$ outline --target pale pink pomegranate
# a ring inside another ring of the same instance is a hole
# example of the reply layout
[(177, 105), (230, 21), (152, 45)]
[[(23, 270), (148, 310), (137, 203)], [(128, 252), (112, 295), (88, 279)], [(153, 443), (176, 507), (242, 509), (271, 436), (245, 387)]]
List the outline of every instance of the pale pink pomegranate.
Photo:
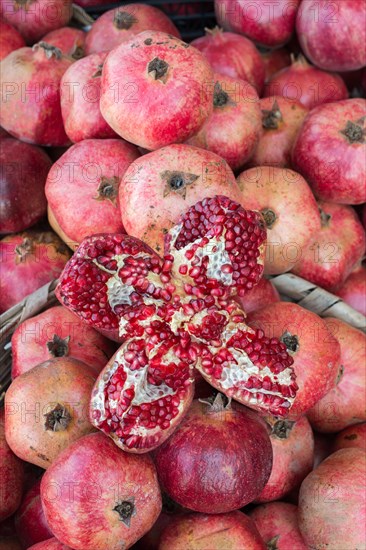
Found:
[(49, 539), (52, 535), (45, 518), (40, 497), (40, 485), (41, 481), (39, 479), (26, 493), (23, 497), (22, 502), (16, 513), (15, 520), (15, 526), (17, 534), (24, 547), (28, 548), (32, 545), (45, 540)]
[(298, 509), (296, 505), (290, 503), (277, 501), (279, 502), (272, 502), (255, 507), (248, 515), (254, 522), (258, 530), (266, 545), (268, 550), (309, 550), (299, 530), (297, 515)]
[(346, 428), (336, 435), (333, 446), (333, 450), (334, 452), (344, 448), (359, 448), (366, 451), (366, 422), (353, 425)]
[(355, 268), (347, 278), (341, 287), (337, 290), (336, 294), (357, 311), (366, 316), (366, 268), (361, 265), (361, 266)]
[(26, 46), (25, 41), (21, 34), (17, 30), (17, 29), (10, 24), (4, 20), (0, 20), (0, 61), (4, 59), (7, 55), (13, 51)]
[(276, 49), (266, 50), (263, 52), (261, 52), (261, 56), (264, 63), (265, 73), (265, 83), (267, 83), (275, 73), (288, 66), (291, 64), (291, 60), (289, 51), (285, 48)]
[(14, 453), (11, 449), (5, 437), (4, 421), (5, 419), (4, 410), (0, 410), (0, 467), (2, 482), (0, 504), (0, 520), (1, 522), (15, 512), (21, 503), (24, 479), (24, 464)]
[(262, 278), (257, 285), (246, 294), (244, 296), (235, 298), (238, 302), (244, 312), (248, 314), (272, 303), (280, 301), (280, 297), (278, 292), (275, 286), (270, 282), (272, 281)]
[(62, 27), (47, 33), (41, 40), (61, 50), (64, 55), (70, 56), (74, 59), (79, 59), (85, 55), (85, 49), (84, 45), (86, 34), (83, 30), (72, 27)]

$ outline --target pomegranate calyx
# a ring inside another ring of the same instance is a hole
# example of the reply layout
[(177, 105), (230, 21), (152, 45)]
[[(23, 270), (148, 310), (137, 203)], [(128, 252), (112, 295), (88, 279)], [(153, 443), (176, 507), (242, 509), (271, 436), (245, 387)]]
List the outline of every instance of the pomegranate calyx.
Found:
[(119, 519), (128, 527), (130, 527), (131, 519), (136, 513), (135, 500), (133, 496), (122, 501), (115, 506), (112, 510), (119, 514)]
[(323, 209), (319, 208), (320, 218), (321, 222), (321, 226), (324, 228), (324, 227), (328, 227), (330, 222), (332, 218), (332, 216), (324, 211)]
[(72, 417), (66, 407), (58, 403), (49, 413), (44, 414), (45, 420), (45, 429), (57, 432), (66, 430), (72, 419)]
[(198, 401), (208, 406), (207, 411), (208, 414), (217, 413), (221, 412), (231, 410), (231, 403), (232, 399), (221, 393), (217, 391), (217, 394), (212, 396), (205, 399), (199, 398)]
[(54, 57), (58, 60), (62, 58), (63, 55), (61, 50), (58, 48), (47, 43), (43, 41), (36, 43), (32, 48), (33, 51), (36, 52), (41, 48), (43, 51), (47, 59), (52, 59), (50, 58)]
[(289, 354), (292, 355), (292, 354), (297, 352), (299, 348), (299, 340), (297, 336), (293, 335), (289, 332), (287, 331), (280, 337), (280, 341), (284, 343), (286, 347)]
[(75, 46), (72, 52), (71, 57), (76, 60), (78, 60), (84, 57), (85, 56), (85, 52), (83, 47), (79, 45), (75, 45)]
[(261, 209), (261, 213), (264, 219), (267, 229), (272, 229), (277, 219), (277, 215), (276, 214), (273, 210), (269, 208)]
[(336, 385), (338, 385), (342, 379), (343, 377), (345, 368), (343, 364), (341, 364), (339, 368), (339, 369), (336, 381)]
[(123, 11), (119, 10), (117, 11), (116, 11), (114, 16), (113, 23), (116, 28), (120, 30), (126, 30), (130, 29), (133, 24), (137, 23), (137, 21), (136, 17), (132, 14), (126, 11)]
[(96, 71), (92, 76), (92, 78), (96, 78), (101, 77), (102, 73), (103, 65), (105, 63), (100, 63), (102, 64), (99, 64)]
[(268, 550), (278, 550), (278, 546), (277, 543), (280, 537), (280, 535), (276, 535), (266, 543), (267, 549)]
[(217, 108), (222, 107), (230, 103), (230, 98), (228, 93), (223, 90), (221, 85), (220, 82), (216, 82), (214, 86), (213, 103), (214, 108)]
[(287, 439), (289, 436), (292, 430), (295, 423), (294, 421), (284, 420), (277, 420), (272, 427), (271, 435), (273, 435), (280, 439)]
[(277, 100), (275, 100), (271, 110), (262, 109), (262, 127), (265, 129), (278, 129), (279, 123), (283, 121), (282, 113), (281, 112)]
[(178, 171), (171, 171), (167, 170), (163, 172), (162, 171), (161, 176), (162, 180), (166, 182), (166, 184), (163, 193), (164, 198), (172, 192), (175, 192), (181, 195), (185, 200), (186, 196), (187, 186), (192, 184), (200, 177), (195, 174)]
[(120, 181), (118, 177), (115, 176), (109, 177), (102, 176), (97, 191), (97, 195), (93, 198), (98, 201), (109, 200), (115, 207), (117, 204), (117, 200), (119, 185)]
[(151, 61), (149, 62), (148, 67), (148, 75), (152, 77), (155, 80), (159, 80), (164, 83), (166, 82), (167, 78), (167, 73), (169, 68), (169, 64), (165, 61), (157, 57), (156, 57)]
[(70, 335), (63, 339), (55, 333), (53, 337), (54, 338), (46, 343), (49, 352), (52, 357), (64, 357), (68, 355), (69, 351), (69, 347)]
[(362, 127), (364, 126), (365, 117), (364, 117), (356, 122), (353, 122), (349, 120), (347, 121), (346, 126), (340, 133), (344, 135), (347, 139), (350, 144), (359, 143), (365, 143), (366, 135), (366, 128)]
[(28, 237), (25, 237), (21, 243), (15, 247), (15, 252), (16, 256), (15, 260), (16, 264), (20, 263), (25, 262), (28, 256), (34, 253), (34, 240)]

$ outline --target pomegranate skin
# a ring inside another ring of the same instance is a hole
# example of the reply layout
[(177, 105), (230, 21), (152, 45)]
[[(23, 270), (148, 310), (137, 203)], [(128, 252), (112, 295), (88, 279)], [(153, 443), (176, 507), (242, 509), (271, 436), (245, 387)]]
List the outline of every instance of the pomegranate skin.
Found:
[(87, 34), (85, 45), (87, 55), (94, 53), (109, 51), (126, 42), (141, 32), (149, 30), (163, 32), (172, 35), (177, 38), (180, 38), (180, 33), (174, 24), (163, 11), (153, 6), (145, 4), (132, 3), (121, 6), (115, 9), (109, 10), (102, 14), (93, 24), (90, 30)]
[(293, 167), (302, 174), (311, 186), (316, 196), (321, 200), (345, 204), (360, 204), (366, 202), (366, 166), (365, 162), (366, 150), (366, 141), (364, 137), (366, 109), (366, 99), (351, 99), (321, 105), (313, 109), (306, 118), (295, 142), (292, 154)]
[(334, 441), (333, 448), (333, 452), (346, 448), (359, 448), (366, 451), (366, 422), (364, 422), (344, 429), (337, 435)]
[(271, 48), (281, 46), (289, 41), (295, 28), (297, 10), (301, 0), (284, 0), (281, 2), (276, 2), (272, 5), (265, 0), (258, 0), (254, 3), (250, 0), (215, 0), (215, 7), (216, 17), (220, 26), (226, 30), (245, 35), (256, 43)]
[(252, 550), (265, 550), (266, 547), (253, 521), (246, 515), (239, 511), (223, 514), (185, 514), (174, 519), (164, 530), (157, 550), (186, 550), (190, 549), (199, 550), (222, 550), (223, 548), (237, 550), (241, 549)]
[(71, 27), (62, 27), (47, 33), (41, 40), (60, 49), (64, 55), (70, 56), (77, 60), (84, 56), (84, 45), (86, 34), (83, 30)]
[(291, 64), (291, 60), (289, 51), (283, 47), (279, 49), (266, 51), (260, 54), (264, 63), (265, 73), (265, 84), (271, 79), (273, 75)]
[(320, 399), (335, 386), (341, 360), (340, 346), (336, 338), (328, 327), (325, 321), (313, 313), (295, 304), (287, 302), (278, 302), (268, 306), (249, 315), (248, 320), (249, 326), (262, 329), (269, 338), (276, 337), (285, 343), (294, 361), (293, 367), (296, 375), (296, 382), (300, 386), (288, 417), (291, 420), (296, 420), (312, 407)]
[(341, 367), (336, 386), (333, 388), (308, 411), (307, 415), (314, 430), (325, 433), (335, 433), (351, 425), (366, 421), (366, 408), (364, 396), (364, 390), (366, 382), (366, 375), (364, 366), (366, 361), (366, 337), (364, 333), (335, 318), (329, 318), (325, 321), (329, 329), (340, 343), (341, 355)]
[(366, 533), (364, 528), (366, 521), (365, 499), (366, 461), (366, 453), (360, 449), (341, 449), (324, 460), (303, 482), (300, 490), (299, 499), (298, 517), (300, 530), (307, 545), (318, 549), (337, 548), (342, 540), (342, 550), (353, 550), (357, 548), (364, 548), (366, 544)]
[(193, 47), (170, 35), (156, 31), (145, 31), (110, 52), (103, 67), (100, 106), (102, 115), (111, 127), (122, 137), (128, 141), (149, 150), (154, 150), (170, 144), (186, 141), (200, 129), (213, 110), (212, 97), (208, 89), (213, 77), (211, 68), (205, 57)]
[(250, 291), (242, 297), (237, 296), (235, 298), (245, 313), (248, 314), (252, 312), (262, 308), (272, 303), (280, 301), (280, 297), (278, 292), (275, 286), (269, 280), (262, 278), (256, 286)]
[(0, 460), (1, 482), (2, 482), (0, 500), (0, 522), (9, 517), (17, 510), (21, 502), (24, 478), (24, 464), (13, 452), (7, 442), (5, 436), (4, 422), (5, 418), (4, 414), (4, 410), (0, 410)]
[[(302, 0), (297, 14), (296, 27), (297, 34), (303, 53), (316, 65), (322, 69), (332, 71), (349, 71), (358, 69), (366, 65), (366, 51), (363, 46), (366, 42), (366, 4), (361, 0), (337, 0), (331, 4), (326, 0)], [(340, 30), (349, 29), (349, 32)]]
[(47, 203), (44, 191), (44, 187), (48, 172), (52, 165), (50, 158), (42, 149), (11, 138), (1, 140), (0, 148), (1, 191), (0, 212), (0, 234), (22, 231), (36, 223), (47, 213)]
[(0, 61), (4, 59), (7, 55), (13, 51), (23, 47), (26, 45), (24, 39), (18, 31), (11, 25), (4, 20), (0, 20)]
[(314, 457), (313, 470), (326, 458), (332, 453), (332, 445), (333, 437), (326, 434), (323, 434), (315, 431), (313, 432), (314, 438)]
[(66, 308), (62, 306), (55, 306), (21, 323), (14, 332), (12, 338), (12, 380), (37, 365), (55, 357), (72, 357), (81, 361), (93, 369), (97, 375), (113, 354), (115, 349), (114, 344), (88, 325)]
[(232, 511), (242, 507), (255, 499), (268, 481), (272, 465), (272, 450), (268, 435), (267, 428), (258, 415), (235, 403), (229, 408), (220, 407), (215, 411), (216, 402), (212, 405), (195, 400), (184, 419), (170, 438), (155, 451), (155, 463), (162, 488), (178, 503), (192, 510), (204, 513), (223, 513)]
[(216, 28), (207, 32), (206, 36), (198, 38), (192, 41), (191, 45), (201, 51), (207, 59), (215, 72), (229, 77), (246, 81), (256, 88), (259, 95), (263, 88), (265, 76), (264, 63), (259, 53), (252, 42), (243, 36), (228, 32), (222, 32), (220, 29)]
[(47, 540), (37, 543), (28, 548), (28, 550), (72, 550), (70, 547), (65, 545), (59, 541), (54, 537), (52, 537)]
[(366, 316), (366, 267), (360, 266), (353, 271), (347, 278), (342, 286), (337, 290), (336, 294), (357, 311)]
[(42, 506), (40, 495), (40, 485), (41, 481), (39, 479), (33, 486), (24, 496), (21, 504), (16, 513), (15, 520), (15, 524), (16, 532), (23, 545), (27, 548), (34, 544), (48, 539), (53, 536), (46, 522)]
[[(153, 462), (149, 456), (138, 456), (125, 453), (116, 447), (110, 439), (99, 433), (86, 436), (70, 445), (59, 457), (43, 476), (41, 484), (41, 497), (46, 518), (52, 531), (59, 540), (77, 550), (88, 548), (95, 550), (118, 550), (122, 547), (128, 548), (149, 530), (155, 522), (161, 512), (161, 495)], [(73, 495), (64, 490), (59, 491), (56, 499), (54, 487), (66, 487), (70, 482), (75, 488)]]
[(61, 51), (50, 46), (45, 43), (41, 42), (32, 48), (21, 48), (11, 53), (0, 64), (2, 85), (0, 123), (11, 135), (27, 142), (45, 146), (67, 146), (69, 141), (63, 126), (61, 111), (59, 86), (62, 75), (74, 60), (61, 54)]

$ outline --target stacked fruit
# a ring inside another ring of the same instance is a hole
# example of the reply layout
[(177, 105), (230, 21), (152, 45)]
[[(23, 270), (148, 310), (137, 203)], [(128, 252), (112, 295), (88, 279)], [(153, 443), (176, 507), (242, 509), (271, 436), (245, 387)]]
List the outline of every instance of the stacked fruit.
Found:
[[(291, 272), (338, 295), (362, 313), (366, 314), (365, 239), (366, 167), (366, 104), (365, 97), (366, 5), (362, 0), (313, 1), (215, 0), (218, 27), (190, 44), (181, 41), (178, 29), (162, 11), (144, 4), (130, 4), (104, 13), (87, 33), (68, 26), (72, 5), (66, 0), (1, 1), (1, 143), (2, 185), (0, 231), (2, 313), (50, 280), (59, 278), (56, 293), (60, 304), (22, 322), (12, 336), (12, 379), (0, 417), (0, 465), (3, 485), (0, 500), (0, 549), (154, 550), (279, 549), (327, 548), (331, 550), (364, 549), (366, 456), (365, 335), (341, 320), (324, 317), (280, 298), (269, 277)], [(191, 2), (191, 14), (203, 6)]]

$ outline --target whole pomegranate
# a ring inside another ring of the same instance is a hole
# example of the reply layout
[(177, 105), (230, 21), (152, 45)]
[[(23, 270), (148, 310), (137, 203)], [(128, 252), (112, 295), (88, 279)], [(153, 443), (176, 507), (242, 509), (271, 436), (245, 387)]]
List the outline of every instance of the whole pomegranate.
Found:
[(41, 481), (39, 480), (34, 484), (32, 488), (27, 491), (23, 498), (20, 506), (16, 513), (15, 520), (15, 526), (17, 534), (24, 547), (28, 548), (33, 544), (46, 540), (53, 536), (46, 521), (42, 507), (40, 492), (40, 485)]
[[(41, 481), (41, 495), (44, 513), (52, 531), (59, 540), (77, 550), (88, 548), (103, 550), (120, 550), (122, 541), (127, 549), (150, 529), (158, 517), (161, 509), (161, 497), (154, 464), (149, 456), (135, 456), (124, 452), (117, 448), (112, 441), (100, 433), (88, 435), (69, 445), (46, 472)], [(74, 489), (72, 495), (66, 488), (71, 485)]]
[(156, 31), (145, 31), (114, 49), (108, 56), (104, 64), (102, 74), (102, 87), (100, 103), (101, 113), (110, 126), (124, 139), (149, 150), (153, 150), (174, 143), (186, 141), (200, 129), (213, 110), (212, 97), (208, 89), (213, 77), (212, 71), (206, 58), (194, 48), (171, 35)]
[(291, 271), (301, 277), (330, 291), (337, 291), (342, 285), (355, 267), (359, 265), (365, 252), (366, 241), (365, 232), (357, 215), (352, 207), (319, 201), (321, 224), (320, 230), (313, 234), (311, 240), (303, 248), (296, 264)]
[[(363, 46), (366, 42), (366, 3), (362, 0), (337, 0), (333, 2), (326, 0), (302, 0), (297, 14), (296, 27), (297, 34), (302, 50), (311, 61), (321, 69), (332, 71), (351, 71), (366, 66), (366, 51)], [(352, 32), (346, 32), (348, 28)]]
[(298, 510), (296, 505), (285, 502), (271, 502), (255, 507), (248, 515), (254, 522), (261, 536), (267, 545), (267, 549), (274, 550), (309, 550), (299, 530), (297, 515)]
[(21, 323), (14, 332), (12, 338), (12, 380), (43, 362), (56, 357), (72, 357), (88, 365), (97, 373), (103, 368), (114, 352), (114, 344), (85, 323), (67, 309), (61, 306), (55, 306)]
[(292, 303), (286, 302), (277, 302), (250, 314), (248, 318), (248, 323), (251, 327), (263, 330), (269, 338), (275, 337), (285, 344), (288, 352), (294, 359), (293, 367), (296, 374), (296, 381), (299, 389), (289, 414), (289, 419), (295, 420), (304, 414), (335, 386), (341, 362), (341, 356), (340, 345), (325, 321), (312, 312)]
[(281, 48), (277, 49), (266, 50), (261, 52), (261, 56), (264, 63), (265, 73), (265, 83), (267, 83), (275, 73), (288, 66), (291, 64), (291, 59), (289, 51), (285, 48)]
[(224, 514), (185, 514), (177, 517), (167, 526), (163, 532), (158, 548), (158, 550), (186, 550), (190, 549), (199, 550), (221, 550), (224, 548), (255, 550), (265, 550), (266, 546), (252, 520), (246, 515), (238, 510), (233, 512)]
[(24, 39), (17, 29), (5, 21), (1, 19), (0, 22), (0, 61), (4, 59), (7, 55), (13, 51), (23, 47), (26, 45)]
[(366, 316), (366, 268), (361, 265), (361, 266), (355, 268), (347, 278), (341, 287), (337, 290), (336, 294), (357, 311)]
[(334, 441), (333, 448), (334, 452), (344, 448), (359, 448), (366, 451), (366, 422), (361, 423), (353, 425), (346, 428), (339, 433), (336, 437)]
[(42, 39), (44, 42), (61, 50), (64, 55), (70, 56), (74, 59), (79, 59), (85, 55), (85, 49), (84, 45), (86, 34), (83, 30), (72, 27), (61, 27), (46, 34)]
[(366, 151), (366, 125), (366, 100), (359, 98), (324, 104), (313, 109), (306, 118), (294, 145), (292, 156), (293, 165), (308, 181), (317, 197), (322, 200), (344, 204), (360, 204), (366, 202), (366, 165), (365, 161)]
[(362, 449), (341, 449), (327, 458), (312, 472), (306, 477), (301, 486), (299, 497), (298, 520), (301, 533), (308, 547), (327, 548), (338, 548), (340, 540), (343, 550), (353, 550), (357, 548), (364, 548), (366, 544), (366, 533), (364, 528), (366, 520), (365, 501), (366, 483), (366, 454)]
[(0, 233), (11, 233), (25, 230), (37, 222), (46, 214), (47, 204), (44, 189), (47, 174), (52, 165), (50, 158), (42, 149), (15, 139), (9, 138), (0, 140), (0, 169), (1, 189), (0, 212)]
[[(136, 147), (120, 139), (107, 139), (103, 140), (91, 139), (82, 141), (70, 147), (52, 167), (48, 175), (45, 190), (48, 202), (49, 220), (52, 227), (70, 247), (74, 248), (87, 236), (104, 231), (117, 232), (124, 231), (121, 219), (119, 193), (122, 178), (130, 165), (139, 155)], [(78, 218), (78, 224), (74, 223)]]
[(70, 257), (70, 252), (62, 241), (52, 232), (29, 231), (4, 237), (0, 242), (0, 260), (1, 266), (0, 289), (0, 312), (7, 310), (28, 295), (59, 276), (66, 262)]
[(246, 81), (256, 88), (259, 95), (261, 93), (264, 83), (265, 76), (264, 63), (258, 51), (250, 40), (240, 35), (228, 32), (224, 32), (217, 27), (211, 30), (207, 29), (205, 36), (196, 39), (191, 42), (192, 45), (204, 54), (215, 72), (229, 77)]
[(366, 337), (364, 333), (335, 318), (329, 318), (325, 320), (327, 326), (340, 343), (341, 355), (340, 362), (341, 366), (336, 386), (333, 388), (308, 411), (307, 415), (314, 429), (318, 431), (335, 433), (351, 425), (366, 421), (366, 409), (364, 391), (366, 380), (366, 375), (364, 367), (366, 359)]
[(257, 285), (246, 294), (244, 296), (235, 298), (245, 313), (248, 314), (272, 303), (280, 301), (280, 297), (278, 292), (275, 286), (270, 282), (272, 281), (262, 278)]
[(266, 254), (264, 268), (266, 274), (279, 274), (290, 270), (296, 263), (301, 255), (303, 247), (307, 245), (310, 239), (320, 228), (320, 219), (318, 207), (310, 188), (304, 178), (293, 170), (267, 166), (262, 166), (246, 170), (238, 176), (237, 182), (241, 191), (241, 198), (240, 202), (245, 208), (259, 210), (263, 217), (267, 231)]
[(85, 46), (87, 55), (111, 50), (123, 43), (128, 41), (143, 31), (158, 31), (172, 35), (177, 38), (180, 38), (180, 33), (172, 21), (159, 9), (153, 6), (145, 4), (131, 3), (105, 12), (95, 21), (87, 35)]
[(214, 400), (203, 402), (199, 400), (194, 401), (186, 416), (170, 438), (155, 451), (155, 462), (161, 487), (178, 503), (192, 510), (204, 513), (222, 513), (237, 510), (257, 498), (269, 479), (272, 466), (272, 451), (266, 425), (256, 414), (235, 403), (224, 406), (224, 397), (219, 393)]
[(262, 98), (259, 102), (262, 115), (262, 128), (257, 147), (250, 161), (251, 166), (258, 166), (291, 167), (291, 155), (293, 144), (306, 116), (308, 112), (306, 108), (296, 101), (292, 101), (280, 96)]
[(95, 375), (91, 368), (76, 359), (63, 357), (50, 360), (40, 364), (16, 378), (10, 386), (5, 395), (5, 430), (7, 442), (15, 454), (26, 461), (47, 469), (64, 448), (83, 435), (92, 431), (87, 412), (92, 388), (95, 381)]
[(1, 94), (0, 124), (11, 134), (20, 139), (37, 145), (52, 146), (64, 146), (70, 143), (63, 126), (60, 101), (60, 81), (63, 74), (73, 61), (70, 57), (64, 56), (60, 50), (42, 41), (30, 48), (21, 48), (11, 53), (0, 63), (2, 85)]
[(4, 410), (0, 410), (0, 467), (2, 483), (0, 497), (0, 522), (6, 518), (11, 516), (17, 509), (21, 502), (24, 478), (24, 464), (13, 452), (6, 441), (4, 425)]
[(35, 544), (28, 548), (28, 550), (72, 550), (70, 547), (65, 545), (59, 541), (54, 537), (53, 537), (43, 541)]

